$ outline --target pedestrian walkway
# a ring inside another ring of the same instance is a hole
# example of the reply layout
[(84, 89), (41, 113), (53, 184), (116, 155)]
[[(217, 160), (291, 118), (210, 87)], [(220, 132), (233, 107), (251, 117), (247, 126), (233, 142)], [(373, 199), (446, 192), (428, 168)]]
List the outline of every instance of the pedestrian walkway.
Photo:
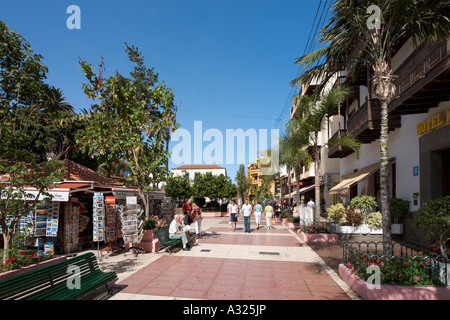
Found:
[[(123, 272), (118, 272), (119, 280), (116, 284), (116, 293), (109, 299), (116, 300), (194, 299), (231, 300), (318, 300), (346, 300), (359, 298), (333, 270), (308, 246), (296, 234), (278, 221), (272, 230), (267, 230), (264, 226), (258, 230), (252, 216), (252, 233), (244, 233), (243, 218), (238, 222), (236, 232), (231, 232), (227, 217), (207, 217), (202, 222), (204, 234), (197, 245), (189, 251), (178, 251), (172, 254), (164, 253), (139, 255), (136, 259), (130, 254), (128, 259), (122, 261)], [(114, 267), (113, 256), (112, 260), (104, 259), (101, 264), (106, 269)]]

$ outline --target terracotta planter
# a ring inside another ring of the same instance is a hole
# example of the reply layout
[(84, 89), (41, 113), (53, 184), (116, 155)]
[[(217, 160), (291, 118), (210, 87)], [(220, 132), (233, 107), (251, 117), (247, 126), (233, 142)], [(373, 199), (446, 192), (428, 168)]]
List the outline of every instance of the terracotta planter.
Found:
[(295, 230), (299, 225), (299, 223), (297, 223), (287, 222), (287, 225), (290, 229)]
[(303, 232), (299, 232), (299, 235), (302, 240), (306, 243), (337, 243), (339, 242), (339, 238), (337, 234), (328, 234), (324, 233), (308, 234)]
[(339, 264), (339, 276), (364, 300), (450, 300), (450, 291), (448, 287), (428, 286), (402, 285), (382, 285), (378, 288), (372, 288), (364, 281), (352, 273), (344, 264)]
[(141, 248), (147, 253), (153, 253), (158, 251), (159, 247), (159, 242), (157, 237), (155, 233), (154, 234), (154, 229), (149, 229), (142, 231), (144, 232), (141, 241), (138, 243), (134, 243), (129, 246), (133, 246)]

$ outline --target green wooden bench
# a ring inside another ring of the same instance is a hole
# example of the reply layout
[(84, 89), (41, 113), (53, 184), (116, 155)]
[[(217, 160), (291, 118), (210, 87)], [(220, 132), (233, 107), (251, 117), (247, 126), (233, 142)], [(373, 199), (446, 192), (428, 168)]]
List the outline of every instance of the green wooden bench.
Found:
[(181, 239), (170, 239), (169, 236), (169, 229), (168, 227), (166, 228), (158, 229), (154, 231), (158, 239), (159, 243), (161, 247), (158, 251), (164, 249), (170, 253), (171, 254), (172, 253), (170, 249), (174, 246), (180, 243), (181, 243)]
[(117, 278), (116, 272), (104, 272), (100, 270), (94, 253), (86, 253), (49, 266), (44, 267), (0, 281), (0, 300), (75, 300), (83, 297), (95, 290), (100, 288), (105, 285), (109, 295), (112, 292), (110, 284)]

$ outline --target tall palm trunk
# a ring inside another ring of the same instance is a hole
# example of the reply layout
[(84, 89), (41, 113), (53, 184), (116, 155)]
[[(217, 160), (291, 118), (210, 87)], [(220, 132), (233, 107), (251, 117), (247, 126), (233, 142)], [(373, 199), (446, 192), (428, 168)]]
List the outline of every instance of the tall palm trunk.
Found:
[(381, 123), (380, 146), (380, 187), (381, 205), (382, 219), (383, 241), (383, 255), (392, 256), (392, 248), (391, 225), (391, 219), (389, 201), (389, 167), (388, 144), (388, 104), (386, 99), (381, 99)]
[(380, 101), (381, 107), (381, 121), (380, 144), (380, 186), (381, 208), (382, 218), (383, 240), (383, 255), (392, 256), (391, 220), (389, 200), (389, 167), (388, 144), (388, 104), (394, 95), (396, 90), (393, 80), (392, 70), (390, 64), (386, 61), (381, 59), (376, 61), (373, 67), (374, 73), (374, 77), (373, 81), (375, 92)]
[(315, 207), (314, 218), (314, 222), (319, 222), (320, 218), (320, 167), (319, 169), (320, 163), (319, 159), (320, 155), (320, 148), (319, 146), (315, 146), (314, 164), (315, 166)]

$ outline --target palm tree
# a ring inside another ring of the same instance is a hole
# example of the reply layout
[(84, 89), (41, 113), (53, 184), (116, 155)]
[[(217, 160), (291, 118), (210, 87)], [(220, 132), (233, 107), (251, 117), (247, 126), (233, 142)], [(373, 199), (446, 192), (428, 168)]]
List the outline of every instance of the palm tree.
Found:
[[(380, 160), (380, 177), (381, 211), (383, 215), (383, 254), (392, 256), (391, 221), (389, 203), (388, 116), (388, 106), (394, 97), (396, 90), (394, 82), (395, 76), (391, 67), (391, 61), (394, 45), (405, 39), (411, 39), (415, 48), (420, 44), (429, 44), (450, 36), (450, 2), (446, 1), (408, 0), (397, 1), (393, 0), (363, 0), (359, 1), (349, 0), (337, 0), (331, 7), (333, 13), (329, 23), (323, 28), (319, 37), (319, 42), (326, 46), (309, 55), (301, 58), (297, 61), (309, 69), (293, 82), (302, 81), (321, 74), (328, 74), (343, 70), (351, 51), (356, 50), (360, 53), (351, 57), (351, 70), (347, 70), (348, 76), (356, 74), (359, 68), (370, 67), (373, 71), (371, 83), (381, 105)], [(380, 24), (374, 28), (369, 26), (374, 12), (367, 9), (374, 4), (378, 7), (380, 15)]]
[(42, 102), (42, 107), (40, 111), (42, 112), (51, 113), (60, 111), (70, 113), (75, 113), (74, 108), (70, 103), (66, 101), (63, 93), (61, 89), (49, 86), (47, 85), (46, 94)]
[[(319, 134), (324, 127), (328, 118), (335, 114), (339, 103), (343, 101), (350, 91), (346, 88), (335, 88), (322, 95), (300, 96), (297, 100), (297, 111), (296, 116), (287, 123), (287, 130), (291, 145), (299, 147), (304, 146), (309, 146), (312, 150), (312, 159), (314, 160), (315, 172), (315, 200), (316, 204), (320, 204), (320, 149), (327, 144), (320, 145)], [(360, 145), (356, 140), (346, 136), (342, 136), (341, 138), (333, 141), (332, 143), (343, 147), (352, 149), (359, 157)], [(320, 215), (320, 205), (316, 205), (314, 217), (314, 221), (319, 221)]]
[(308, 143), (306, 139), (300, 140), (298, 135), (292, 135), (288, 134), (281, 137), (280, 140), (280, 152), (279, 161), (280, 165), (285, 165), (288, 175), (289, 195), (292, 204), (292, 198), (290, 190), (291, 182), (291, 171), (294, 171), (294, 175), (296, 180), (296, 202), (300, 201), (299, 200), (300, 193), (300, 171), (302, 166), (311, 163), (312, 159), (308, 151), (304, 148)]

